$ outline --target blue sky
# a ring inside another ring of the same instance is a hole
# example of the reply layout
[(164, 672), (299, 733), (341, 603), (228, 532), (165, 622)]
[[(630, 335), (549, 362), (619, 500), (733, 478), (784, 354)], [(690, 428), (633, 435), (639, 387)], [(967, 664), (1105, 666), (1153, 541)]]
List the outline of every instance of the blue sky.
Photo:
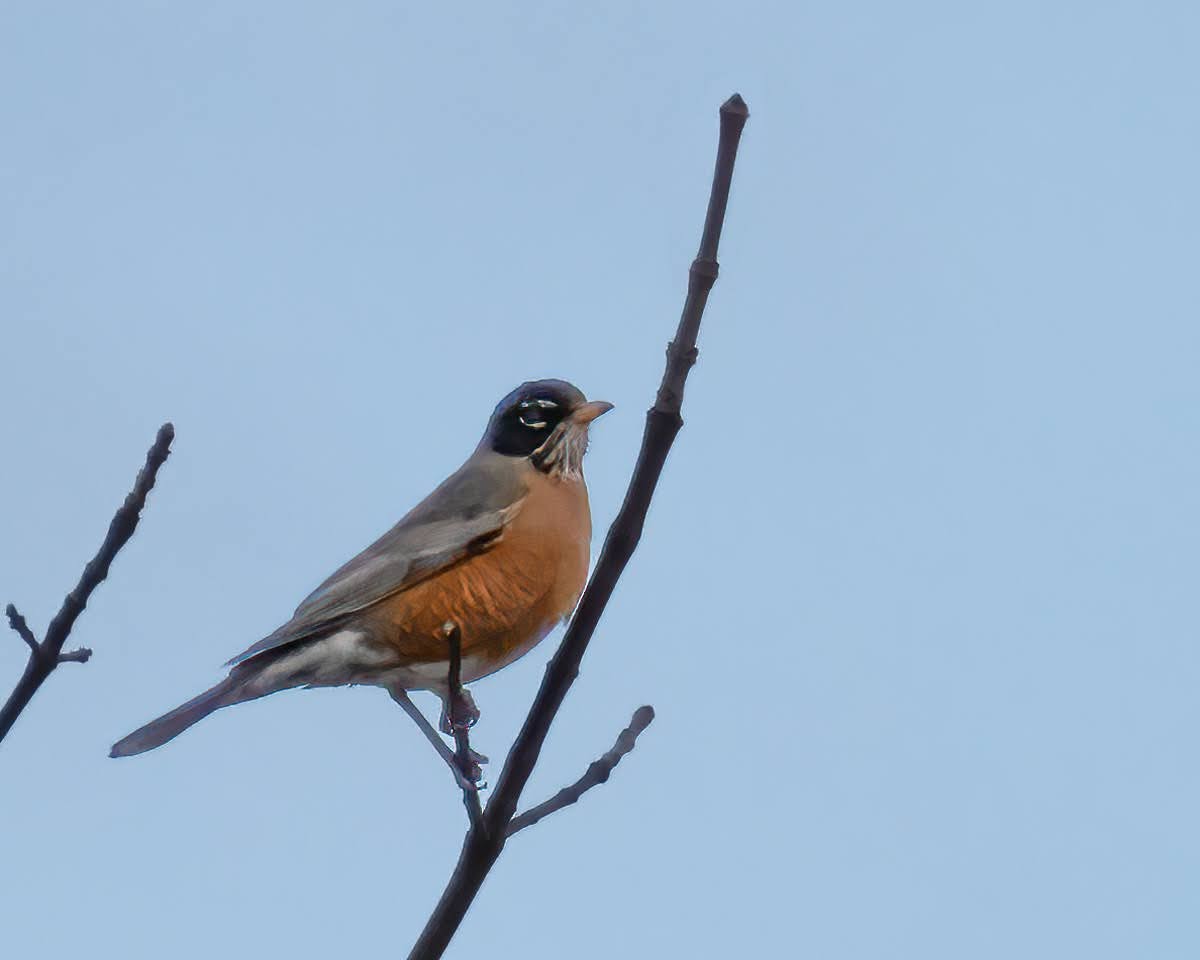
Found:
[[(163, 750), (120, 764), (105, 757), (112, 740), (217, 680), (222, 661), (273, 629), (325, 574), (382, 532), (468, 454), (496, 400), (524, 378), (561, 375), (618, 407), (598, 425), (587, 464), (598, 540), (620, 502), (700, 232), (721, 101), (737, 89), (751, 105), (720, 261), (679, 435), (639, 549), (611, 604), (525, 798), (532, 804), (576, 777), (645, 701), (659, 717), (608, 784), (511, 843), (448, 955), (613, 957), (1194, 958), (1200, 950), (1200, 652), (1198, 640), (1200, 196), (1200, 15), (1192, 4), (525, 4), (241, 4), (9, 3), (0, 12), (0, 321), (3, 331), (0, 602), (15, 601), (40, 632), (100, 540), (160, 421), (174, 420), (179, 437), (140, 528), (74, 635), (96, 657), (55, 674), (0, 749), (0, 926), (14, 957), (405, 954), (458, 853), (464, 816), (446, 773), (383, 692), (362, 689), (284, 694), (218, 714)], [(477, 688), (477, 747), (500, 761), (539, 680), (553, 641)], [(16, 679), (25, 653), (15, 634), (0, 644), (0, 677)]]

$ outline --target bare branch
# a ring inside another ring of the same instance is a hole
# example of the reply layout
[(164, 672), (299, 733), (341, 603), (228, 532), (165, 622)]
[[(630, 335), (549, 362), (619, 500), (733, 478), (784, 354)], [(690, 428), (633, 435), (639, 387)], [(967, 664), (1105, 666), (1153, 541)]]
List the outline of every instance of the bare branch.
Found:
[[(158, 471), (169, 455), (175, 429), (169, 422), (161, 427), (130, 492), (112, 519), (108, 532), (95, 557), (87, 563), (78, 583), (67, 596), (47, 629), (44, 640), (39, 644), (34, 642), (23, 674), (0, 713), (0, 742), (7, 735), (16, 719), (48, 676), (62, 662), (86, 662), (92, 651), (83, 648), (63, 654), (63, 648), (78, 617), (84, 609), (93, 591), (106, 577), (114, 558), (134, 533), (147, 497), (155, 482)], [(29, 644), (32, 634), (11, 603), (7, 609), (10, 624)]]
[(696, 341), (706, 300), (719, 272), (716, 258), (739, 140), (749, 112), (744, 101), (736, 93), (720, 108), (720, 137), (713, 181), (698, 255), (691, 266), (686, 299), (674, 340), (668, 345), (666, 368), (653, 405), (648, 412), (642, 444), (624, 502), (609, 531), (594, 572), (561, 643), (546, 669), (543, 681), (503, 769), (496, 788), (484, 813), (484, 829), (469, 830), (455, 870), (410, 954), (408, 960), (434, 960), (441, 957), (503, 847), (522, 792), (532, 772), (553, 721), (577, 674), (587, 646), (620, 576), (640, 538), (647, 511), (670, 448), (683, 422), (680, 414), (686, 378), (697, 357)]
[(47, 630), (45, 642), (57, 657), (70, 633), (75, 621), (82, 612), (96, 587), (106, 578), (112, 561), (134, 533), (147, 497), (155, 482), (158, 471), (169, 455), (174, 433), (173, 425), (167, 422), (159, 430), (154, 443), (148, 452), (145, 464), (139, 472), (132, 489), (114, 516), (105, 539), (96, 555), (86, 566), (77, 585), (67, 596)]
[(574, 783), (558, 791), (554, 796), (512, 819), (507, 826), (507, 835), (511, 836), (525, 828), (531, 826), (552, 813), (575, 803), (590, 789), (606, 782), (623, 757), (634, 749), (637, 738), (652, 722), (655, 715), (652, 707), (648, 705), (637, 708), (629, 725), (619, 735), (613, 747), (599, 758), (591, 763), (583, 775)]
[(34, 654), (40, 654), (40, 648), (36, 638), (28, 626), (26, 621), (13, 604), (9, 603), (6, 608), (6, 614), (10, 626), (26, 643)]

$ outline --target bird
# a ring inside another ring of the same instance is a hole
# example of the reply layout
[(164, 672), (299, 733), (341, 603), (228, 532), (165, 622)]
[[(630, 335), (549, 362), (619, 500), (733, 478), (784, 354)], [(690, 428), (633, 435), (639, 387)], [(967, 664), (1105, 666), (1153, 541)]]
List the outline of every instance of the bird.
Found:
[[(227, 662), (228, 675), (216, 685), (116, 742), (111, 757), (127, 757), (160, 747), (216, 710), (288, 689), (361, 685), (382, 686), (414, 717), (436, 746), (442, 742), (407, 696), (409, 690), (430, 690), (442, 700), (442, 732), (478, 719), (473, 700), (450, 690), (448, 630), (457, 630), (462, 682), (471, 682), (499, 670), (528, 652), (573, 611), (587, 580), (590, 556), (591, 518), (583, 467), (591, 422), (613, 408), (609, 402), (592, 400), (567, 380), (545, 379), (524, 382), (498, 402), (476, 449), (463, 464), (380, 538), (339, 568), (303, 600), (286, 623)], [(452, 706), (463, 704), (468, 716), (453, 715)]]

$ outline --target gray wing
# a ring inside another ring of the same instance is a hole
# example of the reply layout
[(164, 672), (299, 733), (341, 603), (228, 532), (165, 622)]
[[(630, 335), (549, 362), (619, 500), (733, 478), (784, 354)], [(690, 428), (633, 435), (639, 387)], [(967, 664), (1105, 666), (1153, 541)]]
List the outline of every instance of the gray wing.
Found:
[(339, 620), (409, 587), (468, 556), (485, 550), (497, 541), (520, 508), (526, 488), (515, 461), (491, 453), (475, 455), (378, 540), (341, 567), (301, 603), (291, 620), (228, 662), (232, 666), (265, 652), (320, 633), (336, 626)]

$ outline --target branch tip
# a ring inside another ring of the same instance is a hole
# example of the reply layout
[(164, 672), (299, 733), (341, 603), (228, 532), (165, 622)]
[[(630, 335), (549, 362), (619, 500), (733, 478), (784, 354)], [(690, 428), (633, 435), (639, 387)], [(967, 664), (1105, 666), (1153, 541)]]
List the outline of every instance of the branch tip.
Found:
[(638, 737), (653, 721), (655, 714), (653, 706), (645, 705), (635, 711), (629, 725), (621, 731), (611, 749), (590, 764), (582, 776), (574, 783), (564, 788), (547, 800), (512, 819), (506, 828), (505, 835), (510, 836), (536, 823), (550, 814), (575, 803), (590, 789), (608, 781), (612, 772), (622, 759), (634, 749)]
[(734, 93), (720, 106), (720, 115), (742, 118), (743, 123), (749, 116), (748, 106), (739, 93)]
[(26, 621), (13, 604), (9, 603), (6, 608), (6, 615), (10, 626), (28, 645), (34, 655), (40, 655), (42, 651), (36, 638), (28, 626)]

